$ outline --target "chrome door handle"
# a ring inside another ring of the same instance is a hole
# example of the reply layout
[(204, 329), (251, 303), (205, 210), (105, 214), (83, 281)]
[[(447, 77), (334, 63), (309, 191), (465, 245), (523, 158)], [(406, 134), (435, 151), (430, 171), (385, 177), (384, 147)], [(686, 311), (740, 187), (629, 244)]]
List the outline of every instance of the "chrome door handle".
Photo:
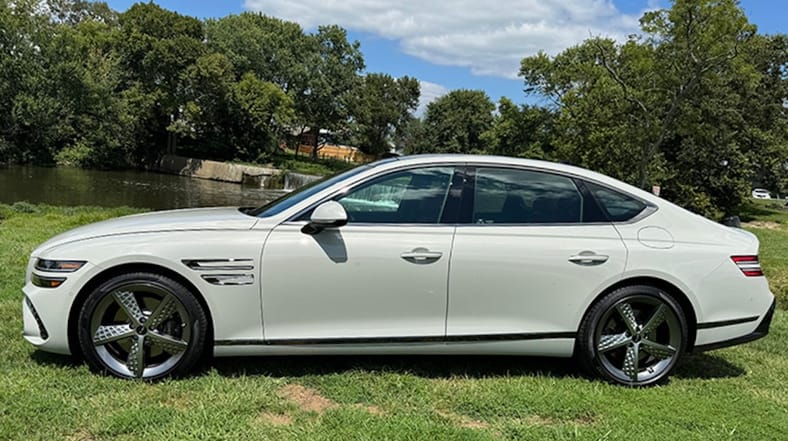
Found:
[(589, 266), (594, 265), (598, 265), (606, 262), (609, 258), (609, 256), (596, 254), (589, 252), (582, 252), (576, 255), (570, 256), (568, 260), (573, 263), (580, 265), (585, 265)]
[(409, 252), (405, 252), (401, 254), (401, 258), (407, 261), (414, 263), (430, 263), (436, 261), (441, 258), (443, 253), (435, 251), (430, 251), (425, 248), (417, 248)]

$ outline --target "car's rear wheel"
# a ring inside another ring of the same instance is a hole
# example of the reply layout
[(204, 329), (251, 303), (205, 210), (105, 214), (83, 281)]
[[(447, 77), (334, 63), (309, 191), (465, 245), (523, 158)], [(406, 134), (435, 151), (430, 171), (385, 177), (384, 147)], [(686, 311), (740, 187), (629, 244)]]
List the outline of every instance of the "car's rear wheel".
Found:
[(646, 386), (661, 383), (667, 379), (686, 348), (688, 332), (686, 318), (678, 303), (667, 293), (653, 286), (639, 285), (624, 287), (611, 292), (596, 303), (585, 316), (578, 334), (578, 357), (588, 371), (611, 382), (629, 386)]
[(153, 380), (169, 376), (177, 376), (189, 372), (200, 360), (206, 347), (207, 321), (206, 314), (193, 294), (180, 283), (164, 276), (150, 273), (134, 273), (114, 277), (101, 284), (89, 294), (80, 312), (78, 322), (78, 335), (81, 350), (91, 368), (97, 371), (120, 377)]

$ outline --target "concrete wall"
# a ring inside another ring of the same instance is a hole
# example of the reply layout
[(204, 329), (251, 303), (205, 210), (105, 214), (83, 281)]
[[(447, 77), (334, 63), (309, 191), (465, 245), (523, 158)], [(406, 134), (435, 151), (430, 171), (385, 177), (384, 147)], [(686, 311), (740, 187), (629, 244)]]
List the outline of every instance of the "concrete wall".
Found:
[(190, 158), (174, 155), (166, 155), (156, 164), (155, 171), (197, 178), (228, 182), (241, 183), (258, 187), (277, 189), (286, 189), (291, 190), (321, 177), (319, 176), (309, 175), (287, 172), (276, 168), (253, 166)]
[(158, 162), (157, 167), (158, 171), (192, 177), (206, 179), (229, 182), (242, 183), (244, 180), (244, 175), (256, 177), (257, 176), (264, 178), (281, 174), (282, 170), (272, 168), (237, 164), (183, 157), (175, 155), (166, 155)]

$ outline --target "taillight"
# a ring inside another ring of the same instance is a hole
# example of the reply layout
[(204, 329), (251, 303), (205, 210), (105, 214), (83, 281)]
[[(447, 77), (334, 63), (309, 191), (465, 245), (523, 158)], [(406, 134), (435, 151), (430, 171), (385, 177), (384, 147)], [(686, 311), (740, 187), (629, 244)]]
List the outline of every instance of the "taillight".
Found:
[(763, 272), (757, 255), (745, 255), (741, 256), (730, 256), (733, 261), (744, 274), (746, 276), (750, 277), (763, 276)]

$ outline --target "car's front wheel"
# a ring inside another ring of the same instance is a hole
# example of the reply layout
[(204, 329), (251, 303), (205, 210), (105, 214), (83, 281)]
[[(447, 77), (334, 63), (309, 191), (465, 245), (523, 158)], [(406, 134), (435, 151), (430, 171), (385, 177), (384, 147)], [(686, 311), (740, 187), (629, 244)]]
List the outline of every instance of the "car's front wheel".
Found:
[(206, 346), (207, 322), (206, 314), (193, 294), (181, 284), (165, 276), (149, 273), (135, 273), (117, 276), (106, 281), (89, 294), (79, 313), (78, 324), (78, 337), (81, 350), (90, 367), (96, 371), (124, 378), (137, 378), (152, 380), (184, 374), (192, 370), (201, 359)]
[(581, 324), (578, 335), (578, 357), (588, 371), (611, 382), (629, 386), (646, 386), (660, 383), (667, 379), (686, 347), (688, 334), (686, 318), (679, 304), (667, 293), (653, 286), (638, 285), (620, 288), (608, 294), (600, 300), (588, 311)]

